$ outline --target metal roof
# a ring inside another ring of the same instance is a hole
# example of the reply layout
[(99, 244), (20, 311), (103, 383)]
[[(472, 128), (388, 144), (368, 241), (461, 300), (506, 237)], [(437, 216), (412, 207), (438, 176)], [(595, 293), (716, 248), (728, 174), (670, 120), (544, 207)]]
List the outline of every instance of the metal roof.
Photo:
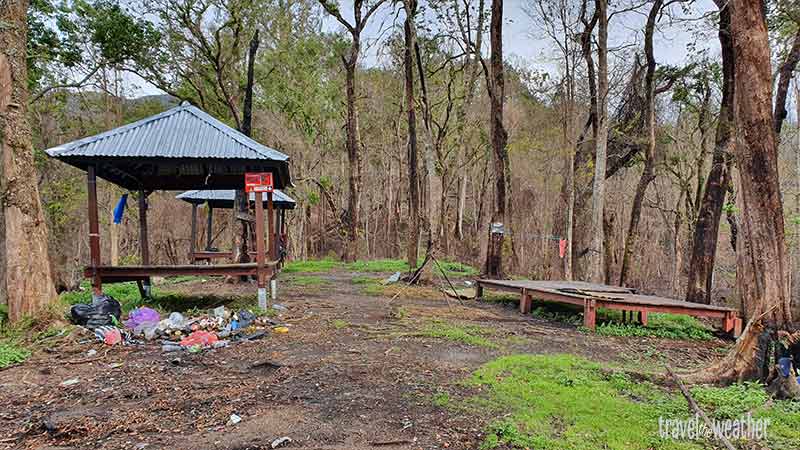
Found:
[[(235, 190), (193, 190), (184, 192), (176, 196), (176, 198), (194, 204), (202, 204), (208, 202), (213, 208), (232, 208), (235, 195)], [(281, 190), (273, 190), (273, 204), (275, 208), (286, 209), (294, 209), (296, 205), (296, 201)], [(250, 202), (255, 203), (255, 194), (250, 192), (249, 197)], [(266, 205), (266, 194), (263, 201)]]
[(188, 103), (184, 102), (179, 106), (127, 125), (45, 150), (48, 155), (84, 170), (91, 165), (97, 166), (97, 175), (128, 189), (159, 189), (174, 190), (201, 187), (212, 189), (226, 189), (243, 187), (243, 172), (269, 171), (275, 174), (275, 185), (280, 188), (291, 184), (288, 167), (289, 156), (259, 143)]
[(46, 150), (47, 154), (54, 157), (81, 156), (97, 156), (133, 158), (140, 157), (192, 158), (259, 159), (286, 161), (290, 158), (281, 152), (265, 146), (255, 141), (204, 112), (196, 107), (184, 102), (183, 104), (142, 120), (92, 136)]

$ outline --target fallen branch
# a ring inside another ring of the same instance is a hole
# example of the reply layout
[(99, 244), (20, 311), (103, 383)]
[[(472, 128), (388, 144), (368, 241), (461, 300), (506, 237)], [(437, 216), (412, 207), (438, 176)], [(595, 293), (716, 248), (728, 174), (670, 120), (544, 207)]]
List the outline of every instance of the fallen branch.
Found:
[(697, 415), (701, 417), (709, 429), (711, 429), (715, 437), (729, 450), (737, 450), (726, 437), (720, 433), (708, 417), (697, 404), (683, 383), (674, 373), (669, 366), (665, 366), (668, 373), (678, 386), (690, 407)]

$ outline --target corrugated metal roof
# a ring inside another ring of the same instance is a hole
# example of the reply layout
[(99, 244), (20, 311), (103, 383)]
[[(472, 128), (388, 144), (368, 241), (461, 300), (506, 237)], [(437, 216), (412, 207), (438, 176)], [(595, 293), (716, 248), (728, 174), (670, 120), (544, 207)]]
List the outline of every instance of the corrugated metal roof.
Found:
[(150, 158), (231, 159), (288, 161), (288, 156), (278, 151), (258, 143), (192, 105), (185, 103), (151, 117), (105, 132), (46, 150), (47, 155), (58, 158), (92, 157)]
[[(179, 199), (191, 203), (199, 204), (207, 202), (230, 203), (228, 207), (232, 207), (235, 195), (235, 190), (193, 190), (184, 192), (175, 197)], [(290, 209), (294, 208), (296, 201), (281, 190), (273, 190), (273, 203), (277, 205), (284, 205)], [(252, 203), (255, 201), (255, 194), (250, 192), (249, 199)], [(266, 202), (266, 196), (264, 196), (264, 202)]]

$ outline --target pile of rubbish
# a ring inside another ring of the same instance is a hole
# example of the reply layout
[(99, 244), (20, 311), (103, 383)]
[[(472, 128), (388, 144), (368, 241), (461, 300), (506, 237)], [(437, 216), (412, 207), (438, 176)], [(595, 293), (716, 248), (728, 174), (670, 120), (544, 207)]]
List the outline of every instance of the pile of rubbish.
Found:
[(127, 320), (121, 321), (122, 312), (120, 302), (109, 296), (94, 297), (92, 304), (78, 304), (73, 306), (70, 311), (72, 323), (91, 329), (100, 341), (108, 345), (127, 344), (142, 344), (146, 342), (159, 341), (164, 352), (180, 351), (199, 352), (205, 349), (225, 347), (233, 343), (250, 341), (264, 337), (269, 333), (285, 333), (289, 331), (287, 327), (265, 316), (259, 316), (250, 310), (244, 309), (234, 312), (222, 306), (212, 309), (205, 314), (189, 318), (178, 312), (173, 312), (163, 319), (158, 311), (145, 306), (138, 307), (129, 312)]

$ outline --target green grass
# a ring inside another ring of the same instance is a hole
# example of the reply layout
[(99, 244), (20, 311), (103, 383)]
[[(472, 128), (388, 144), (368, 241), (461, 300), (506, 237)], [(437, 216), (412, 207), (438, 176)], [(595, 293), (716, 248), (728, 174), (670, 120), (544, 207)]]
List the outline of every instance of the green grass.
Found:
[(22, 363), (29, 357), (31, 353), (29, 350), (12, 340), (4, 340), (0, 342), (0, 369), (16, 364)]
[(282, 271), (286, 273), (304, 272), (311, 273), (320, 273), (329, 272), (336, 268), (341, 267), (342, 263), (331, 259), (320, 259), (316, 260), (312, 259), (311, 260), (299, 261), (290, 261), (283, 267)]
[[(287, 263), (283, 268), (283, 272), (290, 273), (296, 273), (300, 272), (309, 273), (324, 273), (339, 269), (356, 272), (370, 272), (381, 273), (408, 272), (409, 268), (406, 260), (394, 259), (386, 259), (364, 260), (350, 263), (346, 263), (329, 258), (323, 259), (312, 259), (304, 261), (292, 261)], [(439, 261), (442, 271), (445, 274), (449, 277), (468, 277), (477, 275), (478, 271), (473, 267), (459, 262), (449, 261)], [(417, 264), (421, 264), (423, 260), (421, 258)]]
[(350, 325), (347, 321), (340, 319), (334, 319), (331, 323), (332, 326), (336, 329), (341, 329), (349, 327)]
[(315, 275), (293, 275), (289, 277), (288, 276), (287, 281), (290, 285), (303, 287), (320, 286), (329, 284), (328, 280), (326, 280), (319, 276)]
[(489, 328), (473, 325), (463, 325), (453, 324), (445, 321), (437, 320), (427, 325), (418, 335), (426, 337), (437, 338), (469, 345), (490, 348), (498, 348), (497, 344), (487, 338), (495, 333)]
[(646, 383), (634, 382), (623, 374), (605, 374), (599, 365), (572, 355), (514, 355), (499, 358), (484, 365), (473, 374), (466, 384), (481, 389), (482, 393), (467, 400), (471, 405), (503, 418), (490, 422), (482, 448), (493, 448), (505, 445), (515, 448), (578, 449), (700, 449), (704, 447), (691, 443), (661, 440), (658, 436), (658, 416), (685, 410), (685, 404), (665, 394), (655, 387)]
[[(482, 366), (461, 383), (473, 393), (455, 395), (441, 390), (432, 396), (431, 402), (437, 406), (495, 418), (486, 427), (482, 448), (512, 448), (590, 450), (603, 448), (634, 450), (701, 449), (710, 447), (713, 442), (664, 439), (658, 436), (658, 419), (686, 419), (693, 416), (682, 394), (654, 383), (573, 355), (535, 355), (524, 354), (500, 357)], [(723, 387), (693, 386), (690, 392), (713, 420), (738, 419), (750, 412), (754, 419), (770, 419), (766, 442), (733, 442), (739, 448), (769, 448), (773, 450), (800, 449), (800, 402), (770, 400), (763, 387), (756, 382)]]

